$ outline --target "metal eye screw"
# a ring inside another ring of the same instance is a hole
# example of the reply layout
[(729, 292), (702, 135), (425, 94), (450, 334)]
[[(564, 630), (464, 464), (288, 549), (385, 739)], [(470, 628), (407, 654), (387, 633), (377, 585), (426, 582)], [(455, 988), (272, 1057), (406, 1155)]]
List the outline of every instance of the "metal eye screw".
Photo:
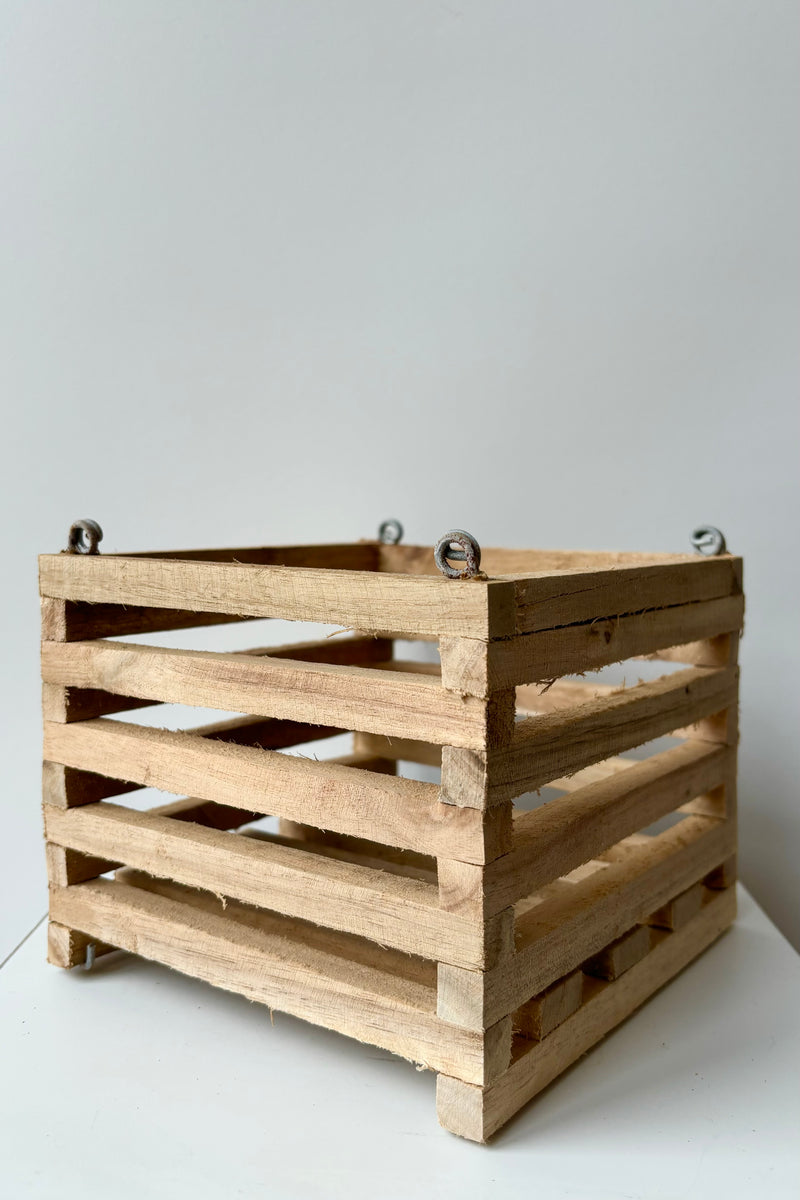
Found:
[(727, 548), (724, 535), (719, 529), (713, 526), (708, 525), (696, 528), (691, 535), (692, 545), (697, 552), (706, 556), (715, 556), (726, 553)]
[(404, 534), (404, 530), (400, 521), (396, 519), (387, 519), (380, 524), (378, 532), (378, 539), (382, 544), (392, 545), (400, 543)]
[(73, 523), (69, 531), (68, 544), (68, 553), (91, 554), (97, 554), (99, 544), (103, 537), (103, 532), (100, 526), (96, 521), (89, 519), (82, 519)]
[[(471, 578), (480, 573), (481, 551), (476, 539), (470, 534), (462, 530), (455, 529), (449, 531), (439, 539), (434, 548), (435, 563), (442, 574), (451, 579)], [(451, 566), (448, 560), (464, 562), (465, 566), (461, 569)]]

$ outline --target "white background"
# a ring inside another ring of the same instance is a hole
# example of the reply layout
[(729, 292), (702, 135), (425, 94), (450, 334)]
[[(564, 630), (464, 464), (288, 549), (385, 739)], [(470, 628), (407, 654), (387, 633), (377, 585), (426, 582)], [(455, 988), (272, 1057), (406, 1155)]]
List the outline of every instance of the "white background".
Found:
[(744, 880), (780, 927), (800, 943), (798, 774), (797, 299), (797, 5), (777, 0), (473, 3), (369, 0), (1, 1), (0, 8), (3, 581), (3, 955), (44, 909), (38, 811), (39, 737), (35, 553), (61, 549), (74, 517), (97, 517), (110, 550), (370, 537), (382, 517), (399, 515), (411, 540), (428, 543), (456, 524), (487, 545), (683, 550), (696, 523), (717, 523), (746, 560), (748, 619), (742, 654), (741, 860)]

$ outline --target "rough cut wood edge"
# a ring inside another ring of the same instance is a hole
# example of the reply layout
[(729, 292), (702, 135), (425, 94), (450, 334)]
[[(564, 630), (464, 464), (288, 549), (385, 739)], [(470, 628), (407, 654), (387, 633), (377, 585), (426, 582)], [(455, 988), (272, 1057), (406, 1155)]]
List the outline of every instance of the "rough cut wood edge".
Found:
[(222, 613), (189, 612), (184, 610), (104, 603), (93, 603), (65, 601), (42, 596), (42, 640), (68, 642), (117, 636), (129, 636), (236, 623), (256, 619)]
[[(710, 669), (690, 668), (648, 683), (643, 683), (573, 708), (527, 718), (517, 724), (512, 744), (509, 749), (489, 751), (485, 798), (488, 803), (501, 802), (546, 785), (557, 777), (570, 774), (591, 764), (687, 726), (736, 704), (738, 668)], [(453, 754), (448, 746), (443, 749), (443, 775)]]
[(531, 1040), (540, 1041), (547, 1036), (565, 1020), (579, 1009), (582, 1002), (583, 986), (583, 972), (577, 971), (557, 981), (547, 989), (517, 1010), (512, 1019), (512, 1023), (516, 1034), (520, 1037)]
[[(315, 724), (329, 724), (393, 736), (422, 739), (450, 745), (480, 748), (492, 734), (487, 724), (495, 698), (488, 702), (447, 692), (435, 678), (415, 673), (408, 675), (369, 668), (248, 656), (232, 653), (178, 650), (116, 642), (42, 643), (42, 676), (45, 683), (99, 689), (116, 694), (263, 716), (282, 717)], [(509, 733), (513, 722), (513, 700), (506, 724)]]
[(361, 571), (318, 569), (165, 558), (63, 555), (41, 555), (40, 560), (40, 592), (44, 596), (81, 602), (130, 605), (328, 623), (372, 633), (405, 636), (471, 636), (481, 640), (515, 633), (515, 597), (513, 585), (507, 582), (426, 578)]
[(529, 1047), (494, 1085), (485, 1090), (442, 1075), (437, 1079), (437, 1113), (441, 1124), (450, 1131), (474, 1141), (485, 1142), (531, 1099), (619, 1024), (711, 944), (734, 921), (736, 910), (735, 890), (728, 889), (709, 901), (697, 916), (679, 932), (664, 935), (647, 956), (616, 981), (596, 984), (596, 989), (577, 1012), (540, 1043), (528, 1043)]
[[(694, 559), (691, 555), (667, 553), (531, 549), (513, 549), (482, 546), (482, 567), (489, 576), (525, 576), (532, 573), (553, 572), (568, 570), (593, 570), (623, 566), (651, 565), (679, 563)], [(433, 547), (407, 544), (378, 544), (378, 569), (382, 571), (418, 575), (435, 575), (439, 572), (435, 565)]]
[(641, 925), (631, 929), (584, 963), (582, 967), (583, 972), (588, 975), (610, 981), (618, 978), (648, 954), (651, 946), (651, 932), (649, 926)]
[[(179, 795), (188, 795), (268, 815), (277, 815), (321, 828), (435, 856), (442, 854), (467, 861), (483, 862), (489, 846), (491, 854), (503, 846), (503, 834), (495, 822), (486, 822), (481, 812), (440, 804), (437, 786), (331, 761), (318, 761), (251, 747), (237, 746), (186, 734), (152, 729), (132, 724), (100, 719), (73, 725), (45, 724), (44, 751), (48, 760), (95, 773), (112, 771), (141, 785), (155, 787)], [(497, 831), (498, 841), (485, 837), (486, 828)]]
[(94, 946), (94, 956), (98, 957), (114, 951), (118, 947), (106, 943), (50, 919), (47, 928), (47, 961), (52, 965), (66, 969), (85, 964), (87, 960), (87, 950), (90, 944)]
[(423, 882), (281, 846), (101, 803), (67, 810), (44, 808), (45, 834), (49, 841), (219, 894), (364, 937), (418, 955), (472, 968), (489, 967), (510, 952), (512, 923), (502, 916), (479, 925), (439, 909), (437, 888)]
[(604, 570), (580, 570), (552, 573), (517, 581), (515, 585), (517, 608), (516, 634), (528, 633), (607, 618), (716, 599), (740, 593), (742, 589), (742, 560), (728, 555), (714, 558), (696, 557), (679, 562), (656, 565), (619, 566)]
[(736, 849), (736, 828), (731, 821), (720, 822), (692, 815), (656, 837), (636, 839), (609, 866), (568, 887), (558, 889), (553, 896), (524, 913), (517, 921), (515, 955), (502, 969), (487, 971), (484, 980), (482, 1022), (487, 1025), (520, 1007), (527, 1000), (573, 970), (631, 928), (646, 922), (652, 911), (701, 880)]
[[(680, 807), (720, 787), (735, 768), (735, 752), (729, 747), (689, 742), (629, 766), (623, 771), (554, 799), (535, 809), (515, 815), (512, 851), (490, 863), (484, 871), (481, 890), (486, 915), (505, 908), (598, 855), (602, 851)], [(724, 816), (724, 808), (713, 815)]]
[[(483, 644), (472, 639), (443, 638), (440, 644), (443, 686), (453, 691), (486, 697), (495, 689), (550, 680), (565, 675), (590, 671), (637, 656), (649, 655), (681, 643), (696, 642), (739, 630), (743, 624), (744, 598), (740, 594), (712, 600), (610, 618), (593, 619), (582, 624), (565, 626)], [(713, 660), (708, 665), (721, 665)]]
[[(386, 662), (386, 656), (391, 653), (391, 643), (388, 639), (365, 636), (302, 642), (294, 645), (257, 648), (232, 652), (239, 655), (354, 666), (369, 665), (375, 668), (403, 670), (393, 662)], [(66, 687), (44, 682), (42, 689), (44, 718), (66, 722), (91, 719), (95, 717), (157, 705), (159, 701), (148, 698), (138, 698), (116, 694), (100, 689), (70, 686)], [(426, 664), (408, 664), (408, 670), (413, 671), (417, 666)], [(53, 601), (58, 605), (65, 602)]]
[(435, 1017), (433, 989), (298, 942), (142, 889), (117, 882), (100, 880), (53, 893), (53, 910), (59, 920), (117, 946), (281, 1011), (380, 1047), (434, 1070), (446, 1068), (464, 1079), (484, 1084), (508, 1066), (497, 1050), (498, 1035), (507, 1033), (507, 1022), (483, 1035), (449, 1026)]

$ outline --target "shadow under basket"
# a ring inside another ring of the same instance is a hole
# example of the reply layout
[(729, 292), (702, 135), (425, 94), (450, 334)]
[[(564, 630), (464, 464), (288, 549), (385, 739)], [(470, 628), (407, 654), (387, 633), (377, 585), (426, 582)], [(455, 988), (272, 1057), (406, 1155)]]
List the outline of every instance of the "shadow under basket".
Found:
[[(457, 1135), (484, 1142), (521, 1107), (711, 943), (735, 916), (737, 654), (743, 611), (740, 558), (486, 549), (479, 578), (444, 579), (427, 548), (362, 542), (354, 544), (142, 554), (55, 554), (40, 557), (44, 715), (44, 820), (50, 888), (49, 961), (69, 968), (117, 947), (392, 1052), (437, 1073), (438, 1120)], [(344, 635), (232, 653), (181, 649), (116, 639), (260, 618), (337, 625)], [(127, 711), (162, 704), (192, 705), (229, 714), (215, 723), (173, 732), (138, 723)], [(172, 794), (171, 801), (142, 812), (124, 801), (144, 786)], [(329, 738), (351, 733), (350, 752), (322, 759)], [(608, 683), (605, 668), (623, 662), (624, 680)], [(263, 829), (264, 816), (281, 818), (273, 832)]]

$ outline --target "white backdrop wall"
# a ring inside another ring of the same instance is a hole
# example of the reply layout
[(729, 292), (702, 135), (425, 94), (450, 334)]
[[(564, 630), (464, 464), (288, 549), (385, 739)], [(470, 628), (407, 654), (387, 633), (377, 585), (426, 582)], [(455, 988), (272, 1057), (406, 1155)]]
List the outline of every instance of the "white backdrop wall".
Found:
[(62, 548), (70, 520), (88, 514), (105, 526), (104, 550), (369, 537), (383, 516), (401, 516), (410, 540), (430, 542), (455, 523), (492, 545), (683, 550), (697, 522), (718, 523), (746, 562), (748, 617), (742, 652), (741, 862), (744, 879), (780, 927), (800, 944), (798, 775), (797, 298), (797, 6), (787, 0), (617, 0), (423, 3), (418, 0), (118, 0), (1, 0), (3, 503), (3, 919), (0, 957), (45, 908), (39, 837), (36, 552)]

